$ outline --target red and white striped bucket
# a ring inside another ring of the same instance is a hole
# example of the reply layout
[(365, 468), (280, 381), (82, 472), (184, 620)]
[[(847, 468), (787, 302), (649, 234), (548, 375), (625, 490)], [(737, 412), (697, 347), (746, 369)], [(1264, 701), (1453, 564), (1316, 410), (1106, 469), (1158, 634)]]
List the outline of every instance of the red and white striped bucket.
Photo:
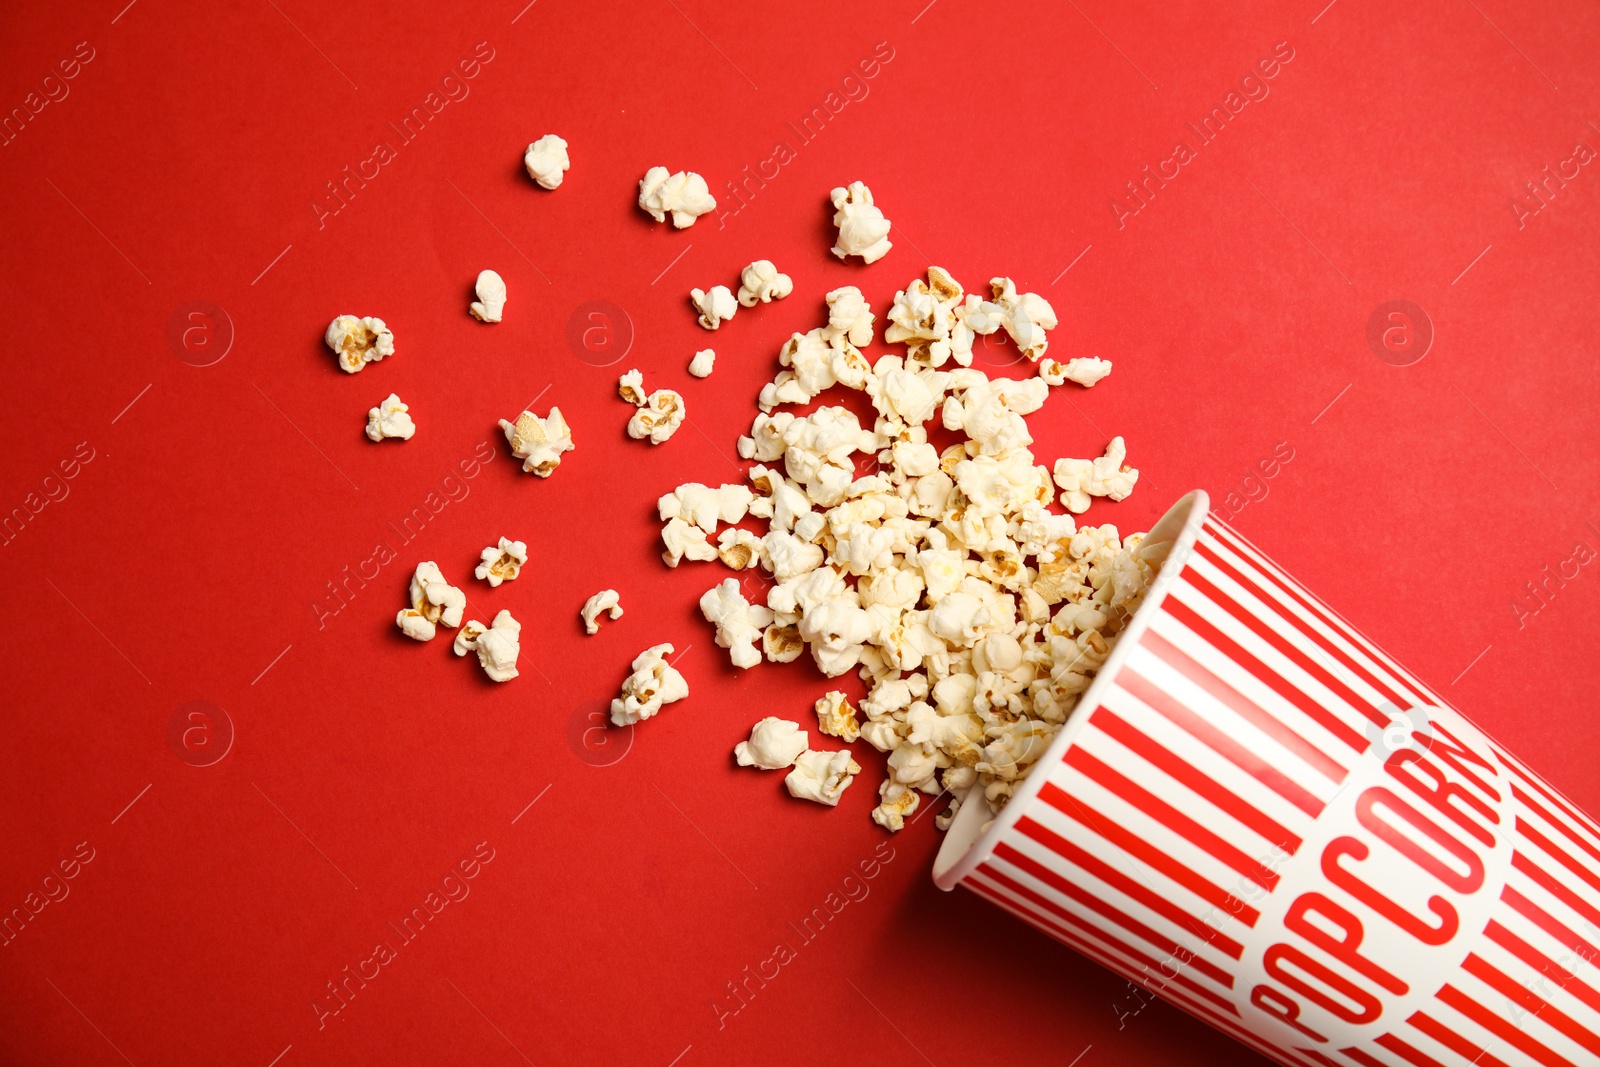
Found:
[(1182, 499), (1151, 532), (1176, 544), (1143, 605), (1051, 748), (991, 825), (984, 804), (966, 805), (949, 831), (933, 871), (940, 888), (965, 887), (1281, 1064), (1417, 1067), (1546, 1067), (1600, 1063), (1600, 832), (1592, 820), (1339, 617), (1234, 530), (1207, 514), (1207, 495), (1197, 491)]

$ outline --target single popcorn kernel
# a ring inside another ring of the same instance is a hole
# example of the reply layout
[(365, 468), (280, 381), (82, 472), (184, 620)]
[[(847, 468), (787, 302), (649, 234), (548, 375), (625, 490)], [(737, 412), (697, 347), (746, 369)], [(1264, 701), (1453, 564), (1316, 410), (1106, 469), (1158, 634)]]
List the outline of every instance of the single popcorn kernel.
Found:
[(498, 587), (502, 582), (516, 579), (528, 557), (526, 544), (521, 541), (513, 541), (501, 536), (497, 546), (487, 547), (482, 550), (480, 557), (481, 561), (475, 569), (475, 575), (478, 579), (487, 581), (491, 588)]
[(523, 460), (523, 470), (542, 478), (548, 477), (560, 465), (560, 455), (574, 448), (571, 431), (558, 407), (552, 407), (548, 416), (541, 418), (529, 411), (524, 411), (514, 423), (501, 419), (499, 425), (507, 439), (514, 457)]
[(853, 255), (870, 264), (883, 257), (892, 246), (887, 237), (892, 227), (880, 209), (876, 207), (870, 190), (864, 183), (857, 181), (848, 186), (833, 189), (830, 198), (836, 210), (833, 222), (838, 230), (838, 237), (832, 251), (840, 260)]
[(741, 284), (737, 295), (738, 303), (745, 307), (753, 307), (757, 304), (783, 299), (793, 292), (793, 282), (788, 275), (780, 273), (770, 260), (757, 260), (745, 267), (741, 273)]
[(844, 693), (833, 689), (815, 702), (815, 710), (822, 733), (837, 737), (847, 743), (857, 740), (860, 735), (856, 709), (849, 703)]
[(638, 205), (657, 222), (663, 222), (670, 215), (675, 228), (681, 229), (693, 225), (697, 217), (714, 210), (716, 203), (704, 178), (697, 173), (681, 171), (670, 175), (665, 167), (656, 166), (649, 169), (639, 184)]
[(696, 288), (691, 290), (690, 301), (698, 313), (698, 323), (703, 329), (712, 330), (719, 329), (723, 322), (732, 318), (739, 309), (739, 303), (727, 287), (718, 285), (707, 291)]
[(525, 170), (538, 185), (547, 190), (554, 190), (562, 184), (565, 173), (570, 167), (567, 141), (554, 134), (546, 134), (528, 146), (524, 156)]
[(627, 425), (627, 433), (633, 439), (648, 439), (653, 446), (669, 440), (685, 419), (684, 398), (674, 390), (664, 389), (651, 393), (640, 408), (634, 412)]
[(610, 619), (615, 620), (623, 616), (624, 610), (620, 605), (619, 593), (613, 589), (605, 589), (589, 597), (580, 611), (587, 635), (596, 635), (600, 629), (599, 620), (602, 615), (608, 615)]
[(380, 361), (394, 352), (394, 341), (392, 333), (381, 319), (370, 317), (363, 318), (351, 315), (339, 315), (330, 323), (325, 332), (325, 344), (336, 354), (340, 367), (348, 373), (356, 373), (364, 369), (366, 363)]
[(497, 323), (501, 321), (507, 294), (505, 282), (497, 272), (487, 269), (480, 272), (475, 283), (475, 292), (478, 299), (470, 304), (469, 311), (474, 318), (486, 323)]
[(667, 704), (684, 699), (690, 694), (687, 682), (663, 657), (674, 652), (673, 644), (663, 643), (645, 650), (632, 663), (633, 672), (624, 682), (619, 697), (613, 700), (610, 707), (611, 722), (616, 726), (632, 725), (654, 716)]
[(389, 438), (408, 440), (413, 437), (416, 429), (414, 422), (408, 414), (409, 408), (392, 392), (380, 405), (369, 409), (365, 434), (371, 441), (378, 442)]
[(520, 625), (507, 610), (501, 610), (495, 617), (491, 626), (487, 627), (475, 620), (469, 622), (458, 635), (453, 645), (455, 655), (463, 656), (469, 651), (475, 651), (486, 674), (495, 682), (506, 682), (518, 676), (517, 665), (520, 653)]
[(465, 595), (461, 590), (449, 585), (434, 560), (418, 563), (409, 585), (410, 609), (401, 611), (396, 618), (397, 625), (407, 636), (419, 641), (430, 641), (435, 636), (437, 626), (455, 628), (461, 625), (466, 603)]

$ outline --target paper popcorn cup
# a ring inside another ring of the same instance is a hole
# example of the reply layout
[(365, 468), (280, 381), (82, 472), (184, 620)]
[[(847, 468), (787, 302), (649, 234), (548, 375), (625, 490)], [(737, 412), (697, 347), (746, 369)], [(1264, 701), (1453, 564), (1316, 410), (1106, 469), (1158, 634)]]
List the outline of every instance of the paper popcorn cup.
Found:
[(1142, 607), (1049, 750), (991, 825), (986, 804), (967, 804), (952, 825), (934, 867), (941, 888), (964, 886), (1280, 1064), (1442, 1067), (1600, 1064), (1600, 831), (1591, 819), (1313, 596), (1236, 531), (1207, 514), (1207, 496), (1198, 490), (1177, 503), (1150, 534), (1176, 543)]

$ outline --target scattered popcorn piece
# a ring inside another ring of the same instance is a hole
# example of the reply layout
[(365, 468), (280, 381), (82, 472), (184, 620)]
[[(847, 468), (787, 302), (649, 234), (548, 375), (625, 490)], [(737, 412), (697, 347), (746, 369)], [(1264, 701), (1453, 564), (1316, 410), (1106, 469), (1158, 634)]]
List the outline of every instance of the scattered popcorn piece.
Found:
[(687, 682), (663, 657), (675, 650), (671, 643), (662, 643), (645, 650), (632, 662), (632, 673), (623, 684), (620, 696), (611, 702), (610, 713), (612, 723), (617, 726), (632, 725), (657, 714), (664, 705), (684, 699), (689, 693)]
[(867, 264), (875, 263), (893, 247), (888, 239), (891, 224), (874, 204), (871, 192), (863, 182), (855, 181), (848, 186), (833, 189), (830, 197), (836, 211), (833, 221), (839, 232), (832, 252), (841, 259), (854, 255), (859, 256)]
[(738, 309), (739, 303), (727, 287), (718, 285), (707, 291), (696, 288), (691, 290), (690, 299), (697, 312), (699, 325), (708, 330), (717, 330), (724, 321), (732, 318)]
[(758, 721), (752, 729), (749, 740), (740, 742), (735, 746), (734, 753), (739, 766), (775, 770), (789, 768), (808, 749), (808, 734), (799, 728), (798, 723), (769, 716)]
[(714, 350), (707, 348), (696, 352), (689, 365), (688, 370), (691, 375), (702, 379), (710, 376), (714, 368), (715, 354)]
[(829, 751), (809, 750), (799, 755), (794, 762), (793, 768), (785, 779), (785, 784), (791, 796), (829, 806), (836, 806), (842, 794), (862, 768), (851, 757), (849, 750)]
[(1126, 448), (1122, 437), (1118, 436), (1111, 440), (1103, 456), (1094, 460), (1063, 458), (1057, 460), (1053, 472), (1054, 479), (1061, 492), (1061, 504), (1076, 515), (1085, 511), (1090, 507), (1091, 497), (1104, 496), (1118, 502), (1130, 495), (1139, 475), (1139, 471), (1125, 466)]
[(325, 332), (325, 343), (337, 356), (340, 367), (348, 373), (360, 372), (367, 363), (379, 361), (394, 353), (394, 341), (392, 333), (382, 319), (374, 317), (360, 317), (349, 315), (339, 315), (331, 321)]
[(653, 446), (667, 441), (676, 431), (684, 420), (686, 413), (683, 397), (677, 391), (667, 389), (653, 391), (630, 418), (627, 427), (627, 434), (634, 439), (648, 439)]
[(738, 580), (730, 577), (708, 591), (700, 599), (701, 612), (716, 628), (716, 644), (729, 650), (731, 661), (736, 668), (747, 669), (761, 662), (762, 654), (755, 645), (763, 639), (763, 630), (774, 621), (774, 612), (763, 606), (750, 604), (741, 593)]
[(662, 538), (665, 549), (661, 556), (669, 567), (676, 567), (683, 558), (693, 561), (710, 561), (718, 558), (718, 550), (708, 542), (705, 531), (678, 518), (672, 518), (663, 529)]
[(642, 374), (638, 369), (631, 369), (619, 378), (619, 397), (637, 406), (641, 406), (645, 404), (647, 398), (643, 387)]
[(476, 651), (481, 665), (488, 676), (495, 682), (505, 682), (518, 676), (517, 664), (520, 653), (520, 625), (507, 610), (501, 610), (487, 629), (480, 621), (472, 620), (459, 633), (453, 646), (456, 655), (461, 656), (470, 651)]
[(481, 561), (474, 572), (478, 579), (487, 581), (491, 588), (498, 587), (502, 582), (516, 579), (527, 560), (527, 548), (525, 542), (510, 540), (501, 536), (496, 547), (485, 547), (480, 554)]
[(400, 611), (395, 622), (406, 635), (420, 641), (432, 640), (438, 625), (453, 629), (461, 625), (466, 603), (464, 592), (448, 584), (435, 561), (425, 561), (418, 564), (408, 586), (411, 609)]
[(1070, 359), (1065, 365), (1064, 377), (1086, 388), (1092, 387), (1111, 373), (1113, 364), (1109, 361), (1095, 357), (1081, 358)]
[(498, 323), (502, 321), (502, 316), (507, 294), (505, 282), (497, 272), (486, 268), (478, 276), (475, 283), (475, 291), (478, 299), (470, 304), (469, 311), (474, 318), (486, 323)]
[(892, 832), (897, 832), (904, 828), (904, 817), (914, 812), (919, 805), (921, 796), (915, 788), (897, 782), (887, 778), (880, 786), (880, 805), (871, 812), (872, 821)]
[(523, 411), (514, 424), (502, 419), (499, 424), (507, 439), (514, 457), (523, 460), (523, 470), (543, 478), (548, 477), (560, 465), (560, 455), (575, 448), (570, 429), (558, 407), (552, 407), (548, 416), (541, 418), (529, 411)]
[(757, 304), (783, 299), (793, 292), (793, 282), (789, 276), (779, 272), (770, 260), (755, 260), (741, 271), (741, 283), (737, 296), (738, 302), (745, 307), (753, 307)]
[(825, 298), (829, 311), (829, 321), (823, 332), (825, 338), (831, 342), (842, 337), (858, 348), (870, 345), (873, 339), (874, 315), (859, 289), (853, 285), (828, 292)]
[(554, 190), (562, 184), (565, 173), (571, 165), (567, 150), (568, 144), (564, 139), (554, 134), (546, 134), (528, 146), (523, 160), (528, 174), (538, 185), (547, 190)]
[(847, 743), (854, 742), (861, 734), (856, 716), (857, 711), (848, 701), (844, 693), (833, 689), (815, 702), (815, 710), (822, 733), (837, 737)]
[(409, 408), (392, 392), (380, 405), (369, 410), (365, 433), (373, 442), (379, 442), (386, 438), (409, 440), (414, 435), (416, 427), (408, 413)]
[(1037, 361), (1047, 349), (1046, 331), (1056, 328), (1058, 321), (1052, 306), (1042, 297), (1032, 293), (1018, 294), (1011, 278), (993, 278), (991, 282), (992, 300), (982, 301), (975, 296), (969, 296), (963, 307), (963, 321), (967, 329), (977, 334), (992, 334), (1002, 327), (1026, 358)]
[(624, 613), (618, 592), (613, 589), (605, 589), (589, 597), (581, 609), (581, 613), (587, 634), (592, 635), (599, 633), (599, 618), (604, 614), (608, 614), (610, 619), (615, 620), (620, 618)]
[(681, 518), (698, 526), (708, 534), (714, 532), (719, 522), (725, 524), (737, 523), (746, 515), (755, 498), (755, 493), (745, 485), (727, 484), (714, 488), (698, 483), (686, 483), (659, 498), (657, 504), (659, 517), (663, 520)]
[(693, 225), (697, 217), (716, 209), (716, 200), (710, 193), (705, 179), (697, 173), (681, 171), (670, 175), (665, 167), (657, 166), (649, 169), (639, 184), (638, 206), (649, 213), (656, 222), (663, 222), (670, 213), (674, 227), (681, 229)]

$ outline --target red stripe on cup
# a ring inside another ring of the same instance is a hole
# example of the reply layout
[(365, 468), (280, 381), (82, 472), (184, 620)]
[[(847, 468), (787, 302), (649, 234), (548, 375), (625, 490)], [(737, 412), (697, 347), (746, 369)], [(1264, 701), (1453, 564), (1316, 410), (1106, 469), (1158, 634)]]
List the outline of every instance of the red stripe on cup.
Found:
[(1153, 629), (1145, 632), (1140, 644), (1214, 698), (1334, 782), (1341, 782), (1349, 770), (1277, 718), (1271, 715)]
[(1416, 1012), (1408, 1022), (1412, 1027), (1463, 1057), (1470, 1057), (1469, 1062), (1480, 1067), (1511, 1067), (1506, 1062), (1491, 1054), (1485, 1049), (1460, 1035), (1423, 1012)]
[(1043, 803), (1080, 823), (1110, 843), (1246, 925), (1253, 927), (1260, 917), (1256, 909), (1141, 838), (1097, 811), (1081, 798), (1072, 796), (1052, 782), (1046, 782), (1039, 796)]
[(1168, 614), (1183, 624), (1232, 662), (1272, 689), (1282, 698), (1325, 729), (1348, 747), (1357, 752), (1364, 751), (1369, 744), (1364, 736), (1233, 639), (1177, 596), (1176, 589), (1163, 604)]
[(1144, 886), (1029, 817), (1024, 817), (1016, 824), (1019, 831), (1064, 859), (1079, 867), (1150, 910), (1207, 941), (1232, 959), (1240, 959), (1244, 947), (1238, 942)]
[(1278, 884), (1279, 876), (1241, 850), (1095, 756), (1080, 745), (1069, 750), (1065, 762), (1196, 847), (1269, 890)]
[(1592, 962), (1600, 953), (1600, 949), (1514, 888), (1508, 885), (1501, 896), (1516, 912), (1533, 922), (1575, 954)]
[[(1158, 950), (1189, 966), (1227, 990), (1234, 986), (1234, 976), (1172, 940), (1164, 937), (1154, 929), (1070, 882), (1031, 857), (1007, 845), (1001, 845), (994, 857), (1003, 860), (1084, 907), (1100, 915)], [(1005, 882), (1059, 919), (1088, 928), (1085, 921), (1043, 895), (1022, 885), (991, 865), (985, 863), (985, 870), (994, 878)]]
[(1319, 815), (1325, 806), (1316, 797), (1264, 759), (1253, 753), (1131, 668), (1126, 664), (1115, 680), (1118, 686), (1181, 728), (1312, 817)]
[(1509, 952), (1529, 968), (1546, 977), (1554, 979), (1557, 986), (1596, 1010), (1600, 1010), (1600, 990), (1577, 977), (1576, 973), (1568, 969), (1493, 919), (1486, 930), (1486, 937)]
[(1417, 1067), (1446, 1067), (1440, 1061), (1428, 1055), (1394, 1034), (1385, 1034), (1376, 1039), (1375, 1043)]
[(1380, 726), (1388, 726), (1389, 719), (1358, 694), (1299, 646), (1288, 639), (1256, 614), (1248, 610), (1195, 570), (1185, 570), (1184, 581), (1300, 669), (1353, 710)]
[(1527, 1033), (1482, 1005), (1452, 985), (1447, 984), (1436, 997), (1439, 1002), (1453, 1009), (1502, 1041), (1522, 1051), (1547, 1067), (1578, 1067), (1573, 1062), (1561, 1056)]
[(1583, 1025), (1475, 953), (1468, 956), (1462, 969), (1486, 984), (1514, 1004), (1519, 1004), (1530, 1012), (1536, 1019), (1592, 1052), (1600, 1055), (1600, 1037)]
[(1296, 582), (1264, 553), (1235, 529), (1222, 522), (1207, 518), (1206, 531), (1242, 559), (1248, 562), (1264, 581), (1279, 590), (1351, 645), (1362, 651), (1368, 660), (1385, 671), (1398, 688), (1409, 690), (1408, 698), (1427, 703), (1436, 703), (1436, 698), (1428, 688), (1380, 649), (1358, 629)]
[[(1309, 626), (1293, 612), (1283, 610), (1275, 599), (1264, 601), (1282, 618), (1303, 635), (1341, 663), (1362, 681), (1398, 707), (1404, 707), (1412, 702), (1411, 698), (1400, 694), (1322, 633)], [(1284, 583), (1278, 582), (1262, 572), (1266, 582), (1253, 583), (1247, 579), (1203, 538), (1196, 542), (1197, 554), (1240, 585), (1248, 589), (1255, 585), (1265, 594), (1267, 585), (1295, 596)]]
[(1205, 773), (1154, 740), (1108, 708), (1100, 708), (1096, 718), (1096, 725), (1105, 733), (1201, 798), (1209, 802), (1287, 853), (1294, 854), (1303, 842), (1300, 838), (1269, 815), (1230, 791)]

